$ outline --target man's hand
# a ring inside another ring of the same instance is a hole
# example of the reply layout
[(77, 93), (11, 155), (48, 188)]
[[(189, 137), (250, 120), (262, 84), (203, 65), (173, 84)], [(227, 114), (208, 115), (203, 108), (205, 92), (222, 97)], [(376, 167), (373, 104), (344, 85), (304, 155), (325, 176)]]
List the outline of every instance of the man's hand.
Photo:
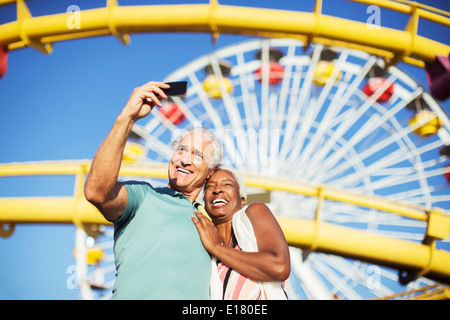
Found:
[(150, 113), (155, 105), (162, 107), (161, 101), (157, 97), (158, 94), (160, 98), (167, 99), (167, 97), (163, 90), (164, 89), (169, 89), (171, 86), (162, 82), (151, 81), (146, 84), (140, 87), (134, 89), (127, 103), (122, 112), (122, 114), (128, 116), (135, 121), (145, 117)]

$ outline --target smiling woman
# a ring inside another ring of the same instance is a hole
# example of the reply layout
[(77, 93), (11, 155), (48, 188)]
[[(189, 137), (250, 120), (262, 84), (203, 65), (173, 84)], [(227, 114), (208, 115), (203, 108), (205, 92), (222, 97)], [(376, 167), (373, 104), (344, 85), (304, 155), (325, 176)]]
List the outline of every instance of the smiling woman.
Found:
[(245, 191), (241, 189), (242, 184), (238, 175), (226, 169), (219, 169), (206, 181), (204, 194), (205, 208), (212, 221), (208, 220), (205, 216), (196, 213), (197, 219), (192, 219), (198, 230), (204, 247), (213, 257), (211, 285), (211, 299), (243, 300), (287, 299), (282, 282), (286, 280), (290, 272), (290, 263), (288, 246), (280, 227), (268, 207), (261, 203), (255, 203), (244, 209), (246, 201)]

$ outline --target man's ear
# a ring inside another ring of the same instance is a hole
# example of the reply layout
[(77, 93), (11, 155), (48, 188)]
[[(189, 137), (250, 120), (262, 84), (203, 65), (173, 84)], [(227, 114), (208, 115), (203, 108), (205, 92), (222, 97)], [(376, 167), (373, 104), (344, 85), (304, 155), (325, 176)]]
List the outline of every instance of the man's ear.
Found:
[(218, 166), (213, 167), (215, 168), (210, 169), (210, 170), (207, 176), (206, 180), (208, 180), (213, 174), (216, 170), (217, 170)]

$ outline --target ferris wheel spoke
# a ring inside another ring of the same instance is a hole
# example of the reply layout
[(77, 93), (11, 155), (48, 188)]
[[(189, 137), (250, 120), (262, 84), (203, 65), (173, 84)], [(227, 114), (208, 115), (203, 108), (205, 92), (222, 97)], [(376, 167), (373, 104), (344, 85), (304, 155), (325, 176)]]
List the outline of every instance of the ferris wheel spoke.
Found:
[(294, 67), (293, 60), (295, 56), (296, 46), (292, 45), (288, 45), (287, 54), (279, 61), (283, 63), (284, 67), (283, 79), (281, 83), (281, 87), (279, 97), (278, 109), (275, 115), (271, 115), (277, 117), (277, 121), (274, 127), (280, 129), (282, 128), (285, 120), (285, 116), (286, 112), (285, 112), (288, 101), (288, 96), (290, 93), (291, 80)]
[(218, 84), (221, 96), (223, 100), (224, 104), (230, 123), (232, 127), (238, 129), (242, 129), (241, 116), (235, 102), (233, 97), (229, 93), (225, 87), (224, 76), (221, 71), (218, 59), (216, 55), (210, 55), (210, 63), (212, 67), (215, 76), (218, 81)]
[(193, 85), (193, 87), (197, 88), (196, 93), (200, 99), (201, 102), (207, 113), (209, 118), (214, 126), (216, 130), (223, 131), (224, 131), (224, 128), (221, 121), (220, 117), (212, 105), (206, 93), (206, 92), (201, 89), (202, 87), (196, 75), (194, 74), (189, 74), (188, 78)]
[[(350, 275), (348, 279), (352, 281), (351, 285), (355, 287), (358, 285), (368, 288), (375, 296), (386, 296), (394, 293), (393, 291), (383, 284), (378, 277), (378, 273), (387, 272), (382, 270), (378, 266), (357, 262), (351, 262), (347, 260), (340, 257), (336, 257), (326, 257), (325, 260), (330, 264), (336, 264), (339, 271), (345, 274), (345, 270), (352, 270), (346, 273)], [(391, 275), (385, 275), (388, 277), (392, 277), (392, 273)], [(337, 262), (332, 260), (339, 260)]]
[(269, 73), (270, 69), (269, 58), (269, 50), (270, 46), (268, 40), (263, 40), (261, 43), (261, 69), (262, 67), (261, 74), (261, 120), (260, 127), (267, 130), (269, 126), (269, 115), (270, 117), (269, 108), (269, 95), (270, 91), (269, 84)]
[[(325, 146), (323, 146), (324, 152), (318, 153), (317, 157), (312, 158), (312, 162), (315, 163), (319, 162), (322, 164), (320, 169), (325, 171), (333, 167), (341, 157), (342, 153), (343, 153), (350, 148), (350, 144), (345, 144), (339, 152), (332, 155), (325, 159), (324, 158), (331, 145), (335, 143), (338, 138), (346, 134), (352, 136), (356, 136), (355, 141), (366, 133), (362, 132), (367, 130), (367, 126), (361, 126), (359, 130), (354, 133), (351, 130), (355, 124), (368, 110), (372, 105), (373, 101), (368, 100), (361, 107), (354, 111), (345, 119), (340, 123), (338, 125), (337, 129), (333, 132), (333, 136), (328, 140)], [(310, 178), (312, 175), (317, 173), (316, 171), (310, 170), (308, 172), (307, 178)], [(392, 83), (393, 79), (385, 81), (385, 85), (384, 91), (388, 87), (386, 83)], [(365, 125), (368, 122), (370, 121), (364, 121)]]
[[(343, 82), (339, 84), (336, 94), (334, 95), (333, 100), (329, 103), (329, 107), (325, 109), (325, 113), (320, 121), (315, 133), (305, 148), (301, 152), (301, 157), (297, 153), (297, 159), (300, 158), (300, 162), (299, 160), (298, 165), (301, 169), (309, 162), (314, 152), (318, 151), (320, 149), (327, 137), (326, 136), (328, 130), (334, 117), (340, 110), (338, 110), (338, 100), (342, 97), (343, 91), (344, 93), (347, 88)], [(323, 106), (323, 101), (321, 105)]]
[[(251, 98), (255, 96), (250, 94), (250, 88), (254, 87), (252, 76), (245, 73), (241, 72), (238, 73), (240, 86), (242, 95), (242, 101), (243, 109), (246, 123), (246, 129), (252, 129), (256, 127), (259, 120), (259, 112), (252, 112), (252, 106), (255, 106)], [(239, 52), (237, 55), (237, 66), (231, 70), (233, 75), (237, 75), (236, 70), (245, 65), (245, 60), (243, 52)], [(257, 114), (258, 118), (255, 117)]]
[(191, 125), (192, 126), (198, 126), (199, 121), (192, 113), (189, 107), (184, 103), (183, 99), (182, 99), (178, 97), (173, 97), (172, 99), (175, 104), (179, 107), (182, 112), (186, 117), (186, 118)]
[[(143, 127), (139, 125), (135, 124), (133, 128), (133, 131), (139, 136), (143, 139), (144, 139), (146, 148), (154, 150), (156, 152), (161, 155), (166, 159), (170, 159), (172, 151), (170, 147), (166, 144), (162, 143), (158, 138), (157, 136), (151, 134), (146, 130), (147, 126)], [(157, 130), (158, 127), (153, 128)]]
[[(366, 136), (380, 128), (380, 126), (388, 121), (392, 121), (396, 113), (404, 108), (406, 102), (397, 104), (396, 107), (388, 111), (375, 121), (370, 122), (365, 126), (344, 145), (338, 154), (335, 154), (331, 157), (333, 161), (332, 164), (336, 163), (343, 152), (347, 151), (358, 143)], [(410, 133), (409, 129), (403, 131), (405, 132), (401, 135), (389, 133), (384, 135), (384, 138), (374, 144), (366, 150), (361, 150), (360, 155), (360, 159), (366, 159), (375, 155), (385, 148), (402, 140), (403, 137)], [(328, 171), (328, 179), (331, 179), (337, 175), (341, 174), (346, 170), (353, 165), (356, 159), (341, 164), (333, 169)], [(420, 94), (420, 89), (411, 95), (411, 100)], [(404, 155), (409, 155), (407, 151)]]
[[(337, 272), (335, 268), (335, 264), (333, 261), (332, 266), (329, 265), (330, 261), (325, 261), (326, 257), (321, 257), (322, 259), (313, 259), (313, 265), (316, 270), (332, 284), (330, 292), (333, 296), (339, 296), (339, 294), (343, 295), (351, 300), (359, 300), (362, 298), (351, 285), (348, 284), (346, 278), (342, 278)], [(349, 272), (345, 272), (346, 276)]]
[[(288, 157), (287, 162), (291, 163), (299, 158), (306, 158), (305, 156), (299, 157), (299, 153), (303, 148), (307, 134), (311, 130), (311, 126), (308, 127), (308, 124), (313, 124), (316, 118), (321, 125), (323, 121), (326, 126), (326, 121), (317, 119), (320, 113), (324, 108), (324, 104), (330, 93), (331, 88), (335, 85), (343, 63), (344, 63), (347, 57), (347, 53), (342, 53), (336, 63), (331, 74), (324, 87), (321, 91), (319, 97), (316, 99), (314, 98), (310, 100), (310, 105), (305, 107), (305, 116), (300, 121), (301, 125), (298, 136), (296, 136), (295, 141), (296, 142)], [(308, 154), (308, 148), (309, 146), (313, 147), (315, 142), (314, 138), (320, 139), (320, 134), (316, 133), (311, 141), (307, 145), (305, 152)], [(300, 162), (299, 168), (302, 167)]]
[(243, 166), (246, 162), (246, 156), (248, 156), (247, 151), (248, 150), (245, 137), (245, 131), (242, 129), (238, 129), (234, 130), (226, 130), (220, 134), (224, 143), (225, 155), (226, 159), (225, 163), (230, 164), (234, 164), (238, 169), (242, 169)]
[(317, 300), (330, 300), (333, 298), (330, 294), (328, 289), (314, 269), (310, 265), (309, 261), (305, 261), (304, 262), (299, 249), (290, 248), (291, 262), (293, 271), (303, 285), (303, 289), (308, 299)]
[[(357, 110), (347, 111), (347, 115), (341, 122), (337, 124), (337, 127), (333, 134), (327, 142), (323, 147), (321, 152), (317, 153), (312, 160), (313, 163), (323, 163), (325, 156), (327, 156), (330, 146), (334, 144), (339, 137), (343, 136), (347, 133), (351, 136), (353, 132), (350, 131), (355, 124), (373, 105), (375, 98), (371, 97), (360, 106)], [(389, 85), (394, 82), (393, 75), (385, 81), (385, 82), (374, 94), (374, 96), (379, 95), (386, 90)], [(327, 162), (322, 169), (329, 169), (332, 165), (328, 164), (333, 161), (335, 163), (337, 156), (335, 155), (325, 160)], [(316, 172), (309, 171), (309, 177)]]
[[(290, 102), (287, 114), (291, 116), (287, 119), (284, 139), (285, 137), (285, 142), (284, 142), (280, 152), (280, 158), (284, 160), (291, 149), (291, 147), (297, 145), (297, 142), (292, 143), (291, 141), (298, 123), (302, 123), (302, 125), (309, 125), (299, 120), (305, 106), (308, 100), (307, 97), (309, 95), (312, 85), (312, 81), (315, 68), (319, 59), (322, 46), (318, 45), (314, 50), (312, 57), (299, 93), (298, 98), (296, 98), (296, 95), (291, 95), (292, 101)], [(298, 83), (295, 84), (294, 88), (300, 87), (300, 78), (298, 78)], [(302, 74), (297, 73), (297, 78)]]

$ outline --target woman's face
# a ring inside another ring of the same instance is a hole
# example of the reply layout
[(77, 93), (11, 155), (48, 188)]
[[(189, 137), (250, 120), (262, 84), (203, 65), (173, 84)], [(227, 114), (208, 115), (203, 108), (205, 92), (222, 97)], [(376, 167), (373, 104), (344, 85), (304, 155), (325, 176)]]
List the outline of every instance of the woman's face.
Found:
[(217, 224), (223, 222), (229, 221), (235, 213), (245, 205), (245, 200), (239, 196), (239, 185), (231, 172), (225, 169), (219, 169), (209, 179), (205, 185), (204, 190), (205, 209), (213, 221)]

